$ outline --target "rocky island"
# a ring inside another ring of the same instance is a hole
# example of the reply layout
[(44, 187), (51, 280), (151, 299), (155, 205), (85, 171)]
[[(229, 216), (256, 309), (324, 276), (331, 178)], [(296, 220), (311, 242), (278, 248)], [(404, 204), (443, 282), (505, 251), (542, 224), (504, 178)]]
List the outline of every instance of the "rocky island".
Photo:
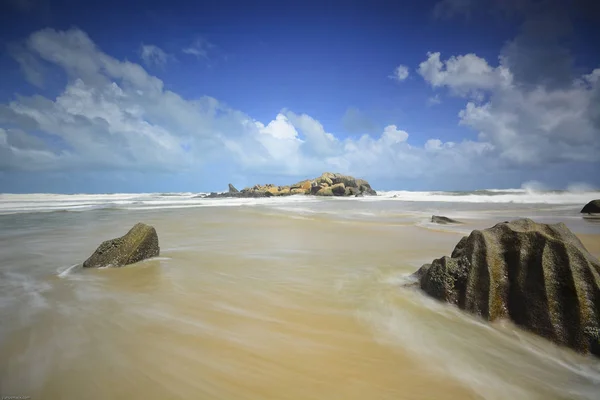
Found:
[(358, 179), (351, 176), (335, 173), (326, 172), (317, 178), (304, 180), (291, 185), (283, 186), (279, 186), (272, 184), (258, 185), (238, 190), (230, 183), (228, 192), (218, 193), (214, 192), (207, 195), (201, 195), (197, 197), (205, 198), (252, 198), (295, 195), (338, 196), (353, 196), (358, 197), (368, 195), (377, 195), (376, 191), (372, 189), (369, 183), (363, 179)]

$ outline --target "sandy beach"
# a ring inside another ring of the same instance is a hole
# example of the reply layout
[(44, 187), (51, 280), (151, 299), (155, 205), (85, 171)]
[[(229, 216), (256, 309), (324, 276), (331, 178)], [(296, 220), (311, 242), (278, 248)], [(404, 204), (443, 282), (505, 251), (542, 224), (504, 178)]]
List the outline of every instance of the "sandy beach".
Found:
[[(508, 219), (527, 217), (543, 222), (565, 222), (594, 256), (600, 257), (600, 221), (581, 218), (580, 206), (600, 193), (531, 193), (516, 191), (492, 195), (416, 194), (412, 192), (385, 192), (376, 197), (318, 199), (301, 196), (278, 199), (233, 199), (197, 200), (192, 194), (164, 195), (0, 195), (0, 313), (0, 392), (4, 395), (22, 395), (37, 399), (179, 398), (196, 399), (596, 399), (600, 382), (600, 361), (559, 347), (503, 321), (489, 324), (456, 309), (430, 299), (417, 290), (401, 286), (422, 264), (450, 253), (462, 235)], [(139, 220), (154, 226), (160, 238), (161, 256), (124, 268), (81, 270), (77, 266), (104, 240), (122, 235)], [(429, 222), (432, 214), (449, 216), (464, 222), (459, 225), (437, 225)]]

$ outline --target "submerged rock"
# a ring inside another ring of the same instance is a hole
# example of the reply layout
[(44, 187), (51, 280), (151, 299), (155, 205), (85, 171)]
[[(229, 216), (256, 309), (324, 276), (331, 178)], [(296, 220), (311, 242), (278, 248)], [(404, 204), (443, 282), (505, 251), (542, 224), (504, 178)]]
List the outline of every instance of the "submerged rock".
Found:
[(581, 211), (581, 213), (586, 213), (590, 214), (595, 213), (599, 213), (600, 215), (600, 199), (596, 199), (598, 200), (593, 200), (586, 204)]
[(453, 224), (451, 223), (458, 224), (462, 222), (443, 216), (437, 216), (433, 215), (431, 219), (431, 222), (441, 224)]
[(466, 311), (491, 321), (501, 318), (508, 318), (519, 326), (561, 345), (569, 347), (581, 353), (591, 353), (600, 357), (600, 262), (588, 252), (576, 236), (562, 223), (552, 225), (537, 223), (529, 219), (520, 219), (510, 222), (503, 222), (482, 231), (476, 230), (461, 239), (450, 257), (445, 256), (421, 267), (414, 275), (419, 281), (420, 288), (429, 295), (439, 300), (453, 304)]
[(103, 242), (98, 248), (83, 264), (83, 268), (96, 268), (109, 266), (114, 267), (119, 267), (141, 261), (148, 258), (154, 257), (159, 255), (160, 251), (157, 233), (154, 227), (141, 223), (137, 223), (124, 236)]

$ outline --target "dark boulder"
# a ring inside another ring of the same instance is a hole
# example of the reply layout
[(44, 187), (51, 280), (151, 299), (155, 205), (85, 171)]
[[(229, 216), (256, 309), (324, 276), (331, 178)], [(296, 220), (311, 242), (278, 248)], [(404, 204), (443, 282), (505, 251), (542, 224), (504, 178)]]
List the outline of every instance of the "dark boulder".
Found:
[(578, 238), (562, 223), (552, 225), (537, 223), (529, 219), (520, 219), (515, 221), (500, 223), (483, 231), (476, 230), (461, 239), (450, 257), (445, 256), (421, 267), (414, 275), (423, 291), (436, 299), (453, 304), (466, 311), (491, 321), (504, 318), (510, 319), (517, 325), (563, 346), (569, 347), (579, 352), (600, 355), (600, 262), (588, 252)]
[(157, 233), (154, 227), (141, 223), (136, 223), (124, 236), (103, 242), (98, 248), (83, 264), (83, 268), (115, 267), (119, 267), (141, 261), (148, 258), (154, 257), (159, 255), (160, 251)]
[(595, 213), (600, 213), (600, 199), (596, 199), (598, 200), (593, 200), (586, 204), (581, 211), (581, 213), (586, 213), (590, 214)]
[(366, 195), (377, 195), (376, 191), (372, 189), (370, 185), (366, 180), (360, 179), (356, 179), (356, 183), (358, 187), (360, 192)]
[(443, 216), (437, 216), (433, 215), (431, 219), (431, 222), (441, 224), (458, 224), (462, 222)]
[(339, 183), (332, 186), (331, 185), (331, 190), (334, 196), (344, 196), (346, 193), (346, 188), (344, 183)]
[(229, 193), (239, 193), (238, 189), (236, 189), (230, 182), (228, 185)]

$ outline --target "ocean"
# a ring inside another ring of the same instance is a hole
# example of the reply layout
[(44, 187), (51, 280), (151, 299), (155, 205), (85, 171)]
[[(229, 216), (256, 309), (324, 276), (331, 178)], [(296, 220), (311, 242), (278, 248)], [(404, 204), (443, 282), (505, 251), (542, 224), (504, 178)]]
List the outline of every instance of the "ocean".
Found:
[[(195, 193), (98, 194), (0, 194), (0, 395), (5, 396), (29, 396), (33, 399), (300, 399), (599, 399), (600, 361), (558, 347), (507, 322), (487, 323), (402, 285), (422, 264), (450, 253), (462, 236), (505, 220), (526, 217), (545, 223), (564, 222), (596, 257), (600, 257), (600, 219), (583, 218), (579, 211), (590, 200), (600, 198), (600, 192), (573, 189), (569, 191), (485, 190), (470, 192), (423, 192), (389, 191), (365, 198), (321, 198), (302, 196), (250, 199), (202, 199)], [(122, 235), (138, 221), (153, 225), (159, 234), (161, 256), (128, 267), (84, 270), (79, 265), (105, 240)], [(430, 223), (431, 215), (443, 215), (464, 222), (459, 225), (438, 225)]]

